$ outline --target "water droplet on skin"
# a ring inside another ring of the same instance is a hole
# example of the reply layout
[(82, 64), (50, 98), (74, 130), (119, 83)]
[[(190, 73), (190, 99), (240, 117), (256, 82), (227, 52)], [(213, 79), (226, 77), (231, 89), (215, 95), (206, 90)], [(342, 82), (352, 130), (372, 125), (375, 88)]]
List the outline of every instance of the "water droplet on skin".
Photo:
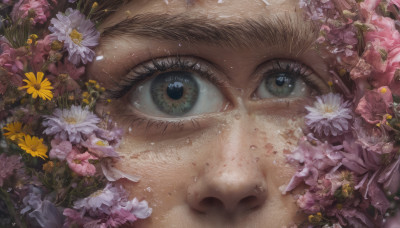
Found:
[(147, 187), (145, 190), (145, 191), (149, 192), (153, 192), (152, 191), (151, 187)]
[(221, 134), (223, 132), (220, 130), (219, 129), (218, 134)]
[(258, 148), (256, 147), (258, 146), (252, 145), (251, 144), (250, 149), (254, 150)]
[(133, 132), (132, 131), (132, 128), (130, 126), (128, 129), (129, 133)]
[(198, 179), (197, 175), (196, 177), (194, 177), (193, 181), (196, 183)]
[(239, 120), (241, 117), (241, 115), (239, 114), (235, 114), (234, 116), (236, 120)]
[(100, 61), (104, 59), (104, 56), (100, 55), (101, 56), (96, 56), (96, 61)]
[(182, 44), (180, 43), (177, 45), (180, 47), (182, 47)]
[(154, 146), (155, 144), (155, 142), (151, 142), (150, 145)]
[(192, 145), (192, 140), (189, 138), (186, 139), (186, 144), (191, 145)]

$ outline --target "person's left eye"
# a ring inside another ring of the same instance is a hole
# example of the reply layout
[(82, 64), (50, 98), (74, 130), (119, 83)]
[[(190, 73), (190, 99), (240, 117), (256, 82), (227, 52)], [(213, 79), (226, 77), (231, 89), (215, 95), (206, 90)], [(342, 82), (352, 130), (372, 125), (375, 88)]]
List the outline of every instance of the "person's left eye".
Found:
[(325, 87), (324, 82), (307, 67), (300, 63), (289, 60), (276, 60), (267, 63), (263, 70), (263, 79), (260, 84), (255, 93), (255, 96), (260, 99), (277, 98), (305, 97), (311, 95), (311, 92), (321, 93), (324, 87)]

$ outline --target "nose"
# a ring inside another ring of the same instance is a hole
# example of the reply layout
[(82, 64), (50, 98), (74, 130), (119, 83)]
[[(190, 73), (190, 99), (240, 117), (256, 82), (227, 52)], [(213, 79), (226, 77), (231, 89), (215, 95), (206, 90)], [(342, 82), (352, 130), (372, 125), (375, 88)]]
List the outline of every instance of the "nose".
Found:
[(188, 187), (187, 201), (191, 208), (201, 213), (211, 213), (220, 212), (233, 213), (242, 212), (254, 209), (263, 205), (267, 197), (267, 193), (265, 176), (259, 166), (257, 157), (252, 153), (250, 144), (251, 136), (246, 132), (246, 121), (235, 121), (228, 130), (223, 131), (213, 151), (210, 152), (211, 156), (200, 172), (195, 182)]

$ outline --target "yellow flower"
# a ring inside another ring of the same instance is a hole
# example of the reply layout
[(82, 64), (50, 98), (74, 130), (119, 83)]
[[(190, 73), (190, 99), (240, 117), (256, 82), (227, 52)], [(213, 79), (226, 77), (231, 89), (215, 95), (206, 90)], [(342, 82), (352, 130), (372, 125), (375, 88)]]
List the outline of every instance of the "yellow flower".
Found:
[(53, 88), (47, 78), (42, 81), (44, 74), (43, 72), (38, 72), (37, 75), (37, 79), (32, 71), (28, 73), (25, 73), (25, 75), (28, 79), (22, 80), (28, 84), (19, 88), (19, 90), (27, 89), (27, 93), (32, 95), (32, 96), (35, 100), (38, 96), (46, 101), (46, 99), (50, 100), (53, 98), (53, 94), (51, 90)]
[(34, 157), (39, 157), (43, 159), (47, 158), (48, 156), (46, 155), (48, 148), (47, 146), (43, 144), (43, 139), (39, 139), (39, 138), (35, 136), (31, 137), (30, 135), (24, 135), (23, 139), (21, 139), (18, 145), (20, 148)]
[(9, 139), (13, 141), (18, 139), (22, 138), (25, 134), (22, 129), (22, 123), (18, 121), (17, 122), (13, 122), (8, 124), (4, 127), (3, 126), (3, 130), (7, 130), (9, 132), (4, 133), (4, 137), (5, 136)]

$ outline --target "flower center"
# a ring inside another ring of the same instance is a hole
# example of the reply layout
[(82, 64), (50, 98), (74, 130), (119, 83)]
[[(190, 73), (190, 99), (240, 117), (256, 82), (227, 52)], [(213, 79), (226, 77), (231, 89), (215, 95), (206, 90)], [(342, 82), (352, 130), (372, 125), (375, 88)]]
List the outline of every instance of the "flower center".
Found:
[(108, 146), (104, 141), (100, 140), (95, 143), (95, 144), (99, 146)]
[(333, 107), (328, 105), (325, 105), (323, 111), (326, 113), (331, 113), (335, 111)]
[(73, 29), (71, 33), (69, 35), (72, 40), (75, 44), (80, 45), (82, 41), (83, 38), (81, 33), (80, 33), (75, 29)]
[(41, 88), (41, 84), (40, 83), (36, 83), (32, 86), (37, 90), (40, 90)]
[(67, 123), (72, 124), (76, 124), (77, 122), (77, 120), (73, 117), (65, 117), (64, 119)]

